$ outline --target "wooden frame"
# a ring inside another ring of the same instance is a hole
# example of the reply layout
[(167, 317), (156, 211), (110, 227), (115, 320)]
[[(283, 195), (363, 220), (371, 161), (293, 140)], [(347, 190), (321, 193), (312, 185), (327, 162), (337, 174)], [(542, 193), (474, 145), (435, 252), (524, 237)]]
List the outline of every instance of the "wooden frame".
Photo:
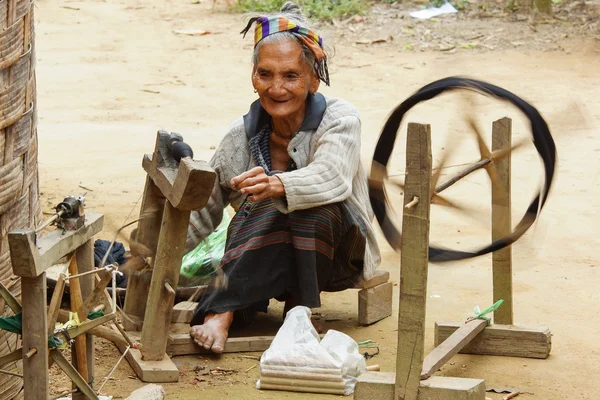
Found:
[(141, 221), (136, 234), (136, 240), (150, 248), (154, 255), (152, 263), (150, 283), (147, 276), (132, 277), (127, 289), (124, 310), (124, 325), (130, 336), (135, 337), (134, 331), (141, 331), (141, 351), (133, 348), (127, 355), (127, 359), (139, 378), (146, 382), (176, 382), (179, 378), (179, 372), (166, 353), (175, 297), (175, 290), (178, 285), (181, 261), (184, 254), (184, 249), (191, 210), (197, 210), (204, 207), (213, 189), (216, 174), (205, 162), (184, 158), (177, 163), (167, 147), (172, 135), (165, 131), (158, 131), (154, 153), (143, 157), (142, 165), (147, 173), (146, 187), (144, 191), (141, 215), (154, 210)]
[[(504, 301), (501, 307), (493, 313), (494, 325), (487, 327), (460, 351), (464, 353), (488, 355), (513, 356), (535, 358), (547, 358), (551, 349), (551, 334), (547, 327), (533, 327), (515, 326), (513, 318), (512, 247), (508, 246), (493, 253), (492, 257), (493, 283), (493, 302)], [(492, 241), (511, 235), (512, 228), (511, 220), (511, 155), (509, 151), (506, 157), (494, 161), (494, 174), (496, 178), (492, 188)], [(503, 118), (493, 122), (492, 127), (492, 151), (511, 150), (512, 126), (512, 121), (508, 118)], [(462, 323), (456, 322), (437, 322), (435, 326), (435, 342), (436, 346), (448, 337)]]
[[(493, 301), (504, 300), (504, 305), (494, 314), (494, 321), (505, 325), (487, 326), (486, 320), (473, 320), (465, 322), (437, 322), (435, 328), (435, 348), (427, 357), (423, 358), (423, 340), (427, 285), (431, 160), (430, 131), (428, 125), (408, 124), (406, 158), (405, 209), (403, 215), (401, 254), (400, 303), (399, 308), (396, 374), (369, 372), (360, 376), (355, 389), (355, 399), (364, 400), (410, 399), (463, 400), (485, 400), (485, 386), (483, 380), (432, 376), (442, 365), (459, 352), (478, 354), (547, 358), (551, 348), (551, 334), (547, 328), (518, 327), (513, 325), (512, 257), (510, 246), (493, 254)], [(510, 164), (510, 153), (507, 158), (497, 161), (493, 166), (496, 177), (492, 194), (492, 239), (496, 240), (511, 233)], [(511, 149), (511, 119), (504, 118), (492, 124), (492, 150)]]
[[(58, 229), (40, 238), (36, 234), (34, 230), (16, 230), (8, 233), (8, 237), (14, 274), (21, 276), (22, 292), (22, 305), (1, 285), (0, 294), (15, 312), (21, 311), (23, 324), (23, 348), (18, 350), (23, 361), (24, 396), (28, 400), (47, 400), (49, 395), (49, 378), (48, 371), (50, 362), (55, 362), (70, 378), (78, 391), (73, 394), (73, 399), (99, 399), (92, 387), (94, 379), (94, 346), (91, 330), (116, 318), (116, 314), (112, 313), (90, 321), (84, 321), (95, 302), (102, 301), (108, 281), (105, 277), (96, 283), (94, 276), (93, 236), (103, 228), (103, 214), (87, 213), (82, 227), (72, 231), (65, 231)], [(58, 349), (48, 350), (48, 336), (54, 333), (54, 325), (60, 315), (60, 305), (66, 276), (61, 275), (57, 283), (49, 308), (47, 304), (46, 283), (46, 270), (61, 258), (70, 254), (69, 271), (72, 275), (83, 274), (71, 280), (71, 310), (78, 313), (83, 324), (66, 329), (66, 334), (75, 341), (72, 347), (72, 363), (69, 363)], [(8, 358), (14, 358), (19, 353), (15, 352)]]

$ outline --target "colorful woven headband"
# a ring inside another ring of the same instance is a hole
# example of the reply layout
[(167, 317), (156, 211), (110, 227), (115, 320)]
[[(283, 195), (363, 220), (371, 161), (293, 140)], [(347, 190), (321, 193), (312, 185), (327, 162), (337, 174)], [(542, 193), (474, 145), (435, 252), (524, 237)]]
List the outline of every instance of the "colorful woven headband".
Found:
[(327, 56), (322, 47), (323, 41), (321, 37), (316, 33), (304, 27), (299, 26), (295, 23), (283, 17), (270, 17), (263, 16), (250, 19), (246, 27), (240, 33), (245, 36), (250, 29), (253, 23), (256, 23), (254, 42), (255, 47), (262, 39), (268, 36), (280, 32), (289, 32), (293, 34), (307, 47), (311, 50), (315, 57), (315, 63), (314, 68), (318, 78), (324, 82), (328, 87), (330, 83), (327, 65)]

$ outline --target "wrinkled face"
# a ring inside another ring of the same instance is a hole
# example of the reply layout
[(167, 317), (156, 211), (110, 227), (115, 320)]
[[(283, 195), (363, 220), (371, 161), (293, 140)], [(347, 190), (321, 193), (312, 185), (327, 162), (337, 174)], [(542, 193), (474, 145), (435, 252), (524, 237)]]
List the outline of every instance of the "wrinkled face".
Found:
[(303, 118), (305, 111), (305, 102), (309, 92), (317, 92), (319, 85), (319, 81), (314, 71), (302, 58), (302, 47), (296, 40), (290, 39), (273, 43), (265, 43), (259, 48), (258, 63), (254, 66), (252, 76), (252, 83), (258, 94), (263, 108), (274, 118), (278, 119), (285, 118)]

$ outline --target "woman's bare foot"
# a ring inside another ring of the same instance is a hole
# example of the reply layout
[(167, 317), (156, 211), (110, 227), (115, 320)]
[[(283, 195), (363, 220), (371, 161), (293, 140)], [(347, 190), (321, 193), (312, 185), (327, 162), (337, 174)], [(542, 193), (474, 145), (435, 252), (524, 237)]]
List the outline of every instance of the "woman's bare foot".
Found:
[(202, 325), (193, 326), (190, 331), (190, 335), (194, 340), (198, 344), (206, 349), (218, 354), (223, 352), (225, 343), (228, 337), (228, 331), (233, 320), (233, 311), (229, 311), (221, 314), (207, 314)]

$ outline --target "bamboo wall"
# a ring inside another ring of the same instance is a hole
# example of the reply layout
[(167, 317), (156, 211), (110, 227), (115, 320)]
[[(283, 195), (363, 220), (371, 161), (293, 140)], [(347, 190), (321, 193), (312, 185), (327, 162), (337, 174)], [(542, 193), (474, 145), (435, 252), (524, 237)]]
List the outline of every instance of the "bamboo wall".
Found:
[[(13, 276), (7, 237), (7, 233), (16, 228), (34, 227), (39, 221), (41, 216), (39, 197), (37, 154), (37, 132), (36, 107), (33, 4), (32, 0), (0, 0), (0, 82), (0, 280), (15, 296), (20, 297), (20, 280)], [(0, 400), (20, 399), (23, 395), (22, 391), (23, 383), (21, 378), (0, 374)], [(0, 357), (14, 351), (19, 345), (17, 335), (0, 331)], [(3, 365), (0, 369), (20, 371), (21, 366), (20, 362)], [(0, 298), (0, 310), (5, 315), (10, 315), (11, 311)]]

